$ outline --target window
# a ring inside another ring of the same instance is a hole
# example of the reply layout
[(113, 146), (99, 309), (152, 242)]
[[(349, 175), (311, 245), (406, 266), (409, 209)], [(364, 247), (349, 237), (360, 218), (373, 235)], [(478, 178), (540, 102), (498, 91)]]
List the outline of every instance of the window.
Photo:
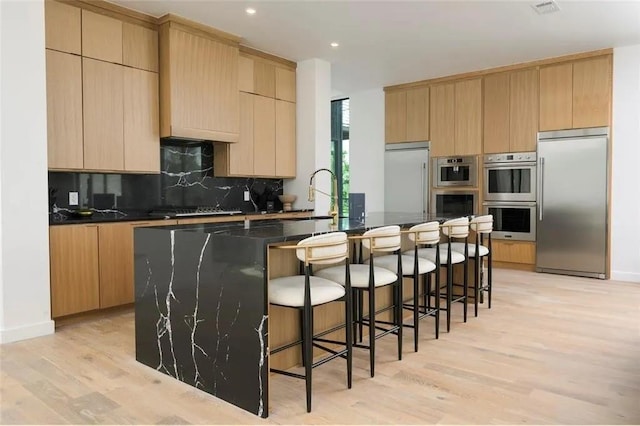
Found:
[(348, 217), (349, 213), (348, 203), (349, 201), (349, 182), (350, 180), (349, 167), (349, 99), (331, 101), (331, 170), (336, 174), (338, 185), (338, 215)]

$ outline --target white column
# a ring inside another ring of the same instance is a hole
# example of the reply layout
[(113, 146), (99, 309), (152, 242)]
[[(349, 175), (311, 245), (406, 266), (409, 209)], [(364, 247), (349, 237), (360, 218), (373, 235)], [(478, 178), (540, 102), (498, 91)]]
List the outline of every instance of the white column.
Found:
[(357, 93), (350, 95), (350, 156), (349, 160), (350, 168), (350, 192), (359, 193), (365, 193), (365, 206), (367, 213), (384, 211), (384, 124), (385, 120), (384, 113), (384, 91), (380, 88)]
[(16, 1), (4, 1), (0, 2), (0, 263), (0, 342), (4, 343), (54, 333), (54, 324), (50, 316), (48, 217), (47, 134), (46, 109), (46, 80), (44, 26), (44, 0)]
[(640, 282), (640, 195), (638, 171), (638, 158), (640, 158), (640, 45), (614, 48), (613, 63), (613, 104), (612, 155), (611, 258), (611, 278), (617, 280)]
[[(310, 59), (298, 63), (296, 75), (297, 81), (296, 129), (297, 147), (297, 171), (295, 179), (287, 179), (284, 183), (284, 192), (297, 195), (299, 199), (294, 203), (294, 208), (314, 208), (317, 215), (324, 215), (328, 213), (330, 208), (330, 197), (317, 193), (314, 202), (307, 201), (310, 175), (319, 168), (330, 168), (331, 132), (330, 112), (331, 90), (331, 63), (318, 59)], [(321, 171), (314, 180), (316, 188), (325, 192), (331, 193), (331, 182), (329, 174)]]

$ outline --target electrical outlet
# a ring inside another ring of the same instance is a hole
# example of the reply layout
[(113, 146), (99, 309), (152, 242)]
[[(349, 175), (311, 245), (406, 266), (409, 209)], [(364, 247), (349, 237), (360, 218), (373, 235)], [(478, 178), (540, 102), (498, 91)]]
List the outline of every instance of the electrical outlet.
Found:
[(244, 200), (245, 202), (250, 201), (250, 192), (248, 191), (244, 191)]
[(72, 206), (76, 206), (79, 204), (78, 197), (78, 192), (69, 192), (69, 205)]

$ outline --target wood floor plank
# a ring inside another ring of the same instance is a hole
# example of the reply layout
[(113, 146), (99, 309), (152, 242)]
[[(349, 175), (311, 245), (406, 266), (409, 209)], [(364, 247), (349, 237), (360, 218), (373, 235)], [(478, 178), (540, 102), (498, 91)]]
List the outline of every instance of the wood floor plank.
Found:
[(369, 378), (368, 352), (355, 348), (353, 389), (347, 390), (344, 360), (336, 360), (313, 371), (313, 412), (305, 413), (304, 381), (272, 374), (270, 382), (270, 416), (266, 421), (136, 362), (134, 342), (134, 314), (131, 309), (59, 327), (55, 335), (0, 346), (0, 423), (143, 424), (437, 424), (640, 424), (640, 285), (636, 284), (498, 269), (494, 270), (494, 299), (491, 311), (481, 304), (479, 318), (473, 317), (473, 309), (466, 325), (462, 320), (462, 304), (453, 306), (452, 333), (441, 332), (439, 340), (434, 339), (432, 318), (421, 321), (419, 353), (413, 353), (412, 334), (406, 329), (403, 360), (398, 362), (394, 335), (377, 341), (376, 378)]

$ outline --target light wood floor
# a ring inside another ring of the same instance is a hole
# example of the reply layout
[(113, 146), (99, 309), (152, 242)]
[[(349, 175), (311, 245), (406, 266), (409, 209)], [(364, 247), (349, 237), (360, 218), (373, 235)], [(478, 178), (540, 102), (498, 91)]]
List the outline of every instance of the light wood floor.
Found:
[(353, 390), (346, 390), (343, 362), (337, 360), (314, 370), (313, 413), (305, 413), (304, 382), (283, 376), (271, 376), (271, 416), (265, 421), (134, 361), (133, 311), (60, 328), (55, 335), (0, 346), (0, 423), (232, 424), (236, 423), (397, 424), (405, 423), (506, 424), (640, 424), (640, 285), (497, 269), (494, 276), (494, 306), (490, 311), (482, 307), (479, 318), (470, 317), (467, 324), (462, 324), (461, 305), (457, 305), (451, 334), (443, 333), (438, 341), (433, 339), (432, 319), (422, 321), (420, 352), (414, 354), (411, 333), (406, 334), (403, 362), (395, 359), (395, 339), (391, 336), (380, 340), (375, 379), (369, 378), (367, 353), (356, 349)]

